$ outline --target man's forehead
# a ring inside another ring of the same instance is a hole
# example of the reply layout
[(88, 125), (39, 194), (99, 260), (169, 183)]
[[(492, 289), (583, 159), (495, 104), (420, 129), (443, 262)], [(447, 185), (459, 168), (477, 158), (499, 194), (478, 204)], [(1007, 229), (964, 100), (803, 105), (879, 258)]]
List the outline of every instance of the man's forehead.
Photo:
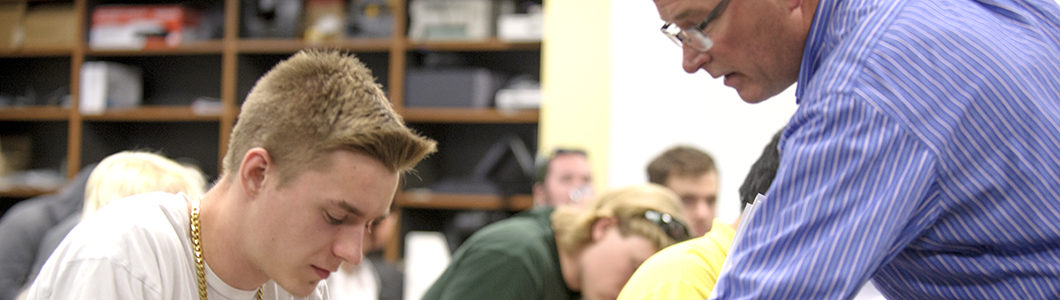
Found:
[(676, 1), (656, 1), (657, 5), (665, 5), (664, 2), (669, 2), (669, 6), (665, 12), (660, 6), (661, 17), (666, 21), (673, 22), (682, 28), (692, 26), (702, 21), (709, 15), (711, 10), (719, 4), (721, 0), (678, 0)]

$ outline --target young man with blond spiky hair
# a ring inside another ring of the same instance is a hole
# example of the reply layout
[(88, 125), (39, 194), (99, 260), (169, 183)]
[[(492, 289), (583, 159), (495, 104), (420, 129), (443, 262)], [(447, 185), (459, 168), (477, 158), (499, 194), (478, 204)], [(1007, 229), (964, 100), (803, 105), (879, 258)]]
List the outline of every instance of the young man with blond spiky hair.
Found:
[(394, 111), (368, 69), (354, 57), (332, 52), (304, 51), (278, 64), (257, 82), (243, 105), (223, 162), (223, 175), (201, 200), (178, 194), (153, 194), (153, 199), (114, 202), (88, 218), (75, 228), (47, 262), (29, 292), (29, 299), (292, 299), (296, 298), (327, 299), (325, 285), (321, 282), (343, 262), (360, 263), (362, 238), (372, 222), (386, 216), (401, 174), (435, 149), (435, 143), (410, 131)]

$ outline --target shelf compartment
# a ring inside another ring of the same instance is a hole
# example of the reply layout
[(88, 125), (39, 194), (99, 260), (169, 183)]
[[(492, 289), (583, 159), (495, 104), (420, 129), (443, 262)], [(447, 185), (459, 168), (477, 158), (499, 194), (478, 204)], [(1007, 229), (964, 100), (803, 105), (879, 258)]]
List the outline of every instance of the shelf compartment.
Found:
[(173, 55), (191, 55), (214, 54), (221, 54), (223, 50), (223, 41), (219, 40), (212, 40), (210, 41), (194, 42), (180, 45), (176, 47), (151, 49), (131, 50), (111, 50), (93, 49), (86, 46), (86, 55), (91, 56), (150, 56)]
[(529, 195), (518, 195), (506, 197), (491, 195), (459, 194), (442, 194), (427, 192), (401, 192), (396, 195), (395, 202), (398, 207), (407, 208), (452, 209), (474, 209), (497, 210), (507, 210), (514, 211), (531, 209), (533, 206), (533, 198)]
[(12, 50), (0, 50), (0, 58), (10, 58), (33, 57), (50, 57), (71, 56), (73, 51), (71, 47), (23, 47), (23, 48)]
[(9, 198), (26, 199), (49, 194), (55, 193), (58, 189), (41, 189), (33, 187), (14, 186), (6, 189), (0, 189), (0, 198)]
[(88, 56), (87, 60), (119, 63), (139, 68), (142, 74), (143, 89), (142, 99), (140, 103), (141, 107), (166, 106), (191, 106), (195, 99), (206, 98), (221, 98), (222, 55), (212, 54), (161, 56)]
[(539, 118), (539, 110), (535, 109), (511, 110), (501, 110), (493, 108), (487, 109), (459, 108), (404, 108), (399, 111), (406, 122), (423, 122), (466, 123), (519, 123), (526, 124), (537, 123)]
[(353, 39), (311, 43), (303, 40), (283, 39), (243, 39), (238, 42), (237, 47), (239, 53), (244, 54), (291, 54), (303, 49), (324, 49), (341, 50), (355, 52), (385, 52), (389, 51), (391, 44), (391, 39), (387, 38), (380, 38), (376, 39)]
[(53, 106), (22, 106), (20, 107), (0, 107), (0, 121), (64, 121), (69, 119), (70, 110), (66, 108)]
[(109, 109), (100, 115), (83, 115), (83, 120), (88, 121), (117, 122), (202, 122), (219, 121), (223, 113), (216, 113), (200, 114), (193, 111), (191, 107), (179, 106), (147, 106), (143, 107), (122, 109)]
[(218, 151), (220, 122), (175, 121), (171, 122), (131, 121), (129, 122), (85, 122), (81, 136), (82, 148), (80, 169), (88, 164), (100, 161), (110, 155), (124, 150), (137, 150), (155, 152), (182, 163), (195, 165), (206, 174), (207, 183), (217, 178), (219, 162)]
[(406, 41), (408, 49), (413, 50), (440, 51), (496, 51), (519, 50), (541, 50), (542, 42), (507, 42), (494, 38), (484, 40), (452, 41), (416, 41), (408, 40)]

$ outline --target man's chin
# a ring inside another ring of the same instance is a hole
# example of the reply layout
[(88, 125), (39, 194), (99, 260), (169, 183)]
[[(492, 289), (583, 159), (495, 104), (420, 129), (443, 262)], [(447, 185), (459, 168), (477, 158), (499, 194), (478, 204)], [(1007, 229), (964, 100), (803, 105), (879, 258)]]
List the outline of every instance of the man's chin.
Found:
[(310, 282), (301, 282), (298, 284), (293, 286), (281, 284), (277, 282), (279, 286), (292, 295), (299, 298), (304, 298), (312, 295), (315, 291), (321, 280)]
[(756, 104), (764, 101), (770, 98), (776, 94), (770, 95), (761, 91), (761, 89), (751, 88), (737, 88), (737, 91), (742, 100), (746, 103), (752, 104)]

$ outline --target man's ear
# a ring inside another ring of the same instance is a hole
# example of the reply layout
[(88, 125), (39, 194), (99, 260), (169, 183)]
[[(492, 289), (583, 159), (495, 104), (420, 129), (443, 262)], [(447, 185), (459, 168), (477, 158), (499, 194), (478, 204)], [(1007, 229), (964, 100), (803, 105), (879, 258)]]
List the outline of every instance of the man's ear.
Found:
[(597, 242), (605, 237), (608, 230), (613, 226), (617, 225), (617, 219), (614, 217), (605, 217), (603, 218), (599, 218), (595, 220), (592, 226), (591, 236), (594, 243)]
[(532, 190), (532, 195), (536, 205), (551, 205), (551, 203), (547, 203), (546, 195), (543, 183), (534, 183)]
[(244, 193), (252, 198), (258, 195), (264, 187), (266, 180), (266, 174), (269, 169), (273, 167), (271, 159), (266, 150), (260, 147), (256, 147), (248, 150), (245, 154), (239, 169), (239, 181), (243, 189)]

